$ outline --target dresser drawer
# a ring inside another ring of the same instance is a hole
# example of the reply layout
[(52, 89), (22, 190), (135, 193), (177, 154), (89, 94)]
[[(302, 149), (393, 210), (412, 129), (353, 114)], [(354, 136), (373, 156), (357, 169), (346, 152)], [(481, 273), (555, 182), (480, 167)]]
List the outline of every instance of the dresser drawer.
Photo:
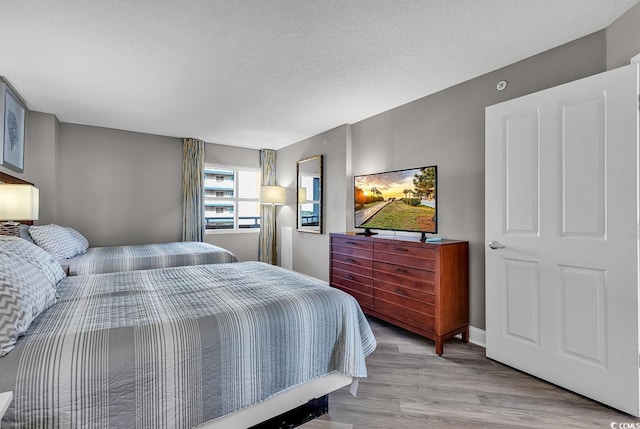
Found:
[(358, 275), (363, 275), (368, 277), (372, 277), (373, 273), (372, 269), (365, 266), (355, 265), (350, 264), (342, 262), (338, 260), (332, 259), (331, 264), (333, 270), (339, 270), (347, 272)]
[(334, 277), (337, 279), (360, 283), (367, 286), (372, 287), (373, 283), (373, 278), (365, 273), (361, 274), (354, 273), (353, 271), (336, 268), (332, 273), (332, 280)]
[(360, 274), (367, 274), (371, 276), (371, 271), (373, 267), (373, 260), (369, 258), (361, 258), (356, 256), (343, 254), (339, 253), (331, 253), (331, 263), (335, 266), (342, 269), (346, 270), (364, 270), (368, 273), (361, 271)]
[(331, 248), (331, 254), (333, 255), (342, 254), (340, 255), (350, 256), (367, 259), (372, 259), (373, 255), (373, 249), (360, 248), (353, 246), (346, 246), (332, 243)]
[(362, 308), (373, 308), (373, 296), (362, 292), (357, 290), (352, 289), (338, 285), (332, 285), (332, 286), (354, 297)]
[(376, 243), (374, 249), (374, 260), (415, 268), (435, 271), (436, 250), (428, 248), (422, 248), (397, 244)]
[[(435, 316), (435, 308), (433, 304), (413, 299), (407, 295), (402, 293), (396, 293), (399, 291), (395, 289), (390, 291), (380, 288), (374, 288), (374, 302), (376, 306), (382, 302), (396, 305), (406, 310), (407, 309), (423, 314), (431, 316)], [(399, 289), (400, 292), (405, 292), (401, 289)]]
[[(334, 270), (331, 276), (331, 286), (342, 290), (354, 296), (360, 304), (372, 306), (373, 304), (373, 288), (371, 284), (372, 279), (347, 273), (340, 270)], [(368, 282), (361, 282), (357, 280), (365, 280)]]
[(373, 250), (373, 242), (357, 239), (353, 239), (346, 237), (332, 237), (331, 240), (332, 245), (349, 246), (361, 249)]
[(435, 333), (435, 317), (431, 315), (407, 308), (402, 305), (380, 299), (375, 299), (375, 310), (381, 313), (403, 322), (409, 325), (414, 326), (430, 333)]
[(418, 258), (434, 260), (436, 259), (436, 252), (435, 248), (421, 247), (406, 245), (399, 242), (398, 244), (382, 243), (375, 243), (374, 249), (378, 251), (390, 253), (396, 253), (401, 255), (417, 257)]
[(431, 305), (435, 305), (436, 299), (435, 295), (431, 293), (427, 293), (419, 290), (408, 287), (402, 283), (390, 283), (379, 279), (378, 275), (374, 280), (374, 297), (379, 291), (394, 294), (404, 298), (409, 298), (418, 302), (419, 302)]
[(418, 269), (375, 261), (374, 266), (375, 273), (374, 278), (390, 283), (401, 285), (419, 290), (423, 292), (433, 294), (435, 289), (435, 272)]

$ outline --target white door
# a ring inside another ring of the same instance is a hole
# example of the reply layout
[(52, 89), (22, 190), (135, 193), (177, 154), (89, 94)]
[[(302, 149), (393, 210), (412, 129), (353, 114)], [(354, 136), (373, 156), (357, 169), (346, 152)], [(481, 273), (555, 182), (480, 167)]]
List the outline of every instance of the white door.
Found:
[(638, 259), (638, 101), (638, 63), (486, 108), (486, 184), (485, 235), (487, 243), (493, 242), (486, 250), (486, 354), (491, 358), (634, 415), (639, 416)]

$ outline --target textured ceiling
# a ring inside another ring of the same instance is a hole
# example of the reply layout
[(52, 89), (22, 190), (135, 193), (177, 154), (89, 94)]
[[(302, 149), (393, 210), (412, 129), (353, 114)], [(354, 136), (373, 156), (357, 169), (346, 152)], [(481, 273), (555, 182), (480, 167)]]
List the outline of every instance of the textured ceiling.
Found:
[(0, 0), (0, 71), (18, 91), (32, 110), (56, 114), (61, 121), (179, 137), (196, 137), (213, 143), (256, 148), (285, 146), (345, 123), (350, 124), (604, 28), (639, 0), (176, 0), (21, 0)]

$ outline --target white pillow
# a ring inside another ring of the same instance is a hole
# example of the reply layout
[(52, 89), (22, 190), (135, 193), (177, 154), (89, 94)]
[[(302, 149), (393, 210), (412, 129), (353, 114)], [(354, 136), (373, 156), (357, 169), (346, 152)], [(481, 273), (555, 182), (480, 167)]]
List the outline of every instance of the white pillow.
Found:
[(32, 242), (15, 237), (0, 236), (0, 254), (4, 254), (8, 256), (18, 256), (25, 260), (40, 270), (47, 278), (50, 282), (51, 286), (55, 287), (60, 280), (66, 276), (59, 262), (56, 261), (53, 256)]
[(56, 292), (45, 275), (36, 267), (24, 259), (16, 255), (10, 256), (1, 252), (0, 260), (0, 356), (4, 356), (14, 348), (18, 337), (24, 334), (35, 318), (56, 302)]
[(64, 227), (72, 236), (76, 242), (77, 246), (77, 254), (81, 254), (86, 253), (89, 246), (89, 243), (85, 236), (76, 230), (70, 227)]
[(72, 236), (66, 228), (55, 224), (48, 224), (50, 225), (32, 226), (29, 228), (29, 232), (36, 244), (49, 253), (58, 260), (70, 258), (78, 254), (78, 247), (76, 239)]

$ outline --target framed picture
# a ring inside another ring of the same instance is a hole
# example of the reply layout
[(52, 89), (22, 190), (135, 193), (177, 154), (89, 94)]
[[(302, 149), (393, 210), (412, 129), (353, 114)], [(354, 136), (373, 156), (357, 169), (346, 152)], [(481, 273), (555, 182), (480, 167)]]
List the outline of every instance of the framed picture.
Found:
[(26, 117), (26, 108), (24, 104), (14, 91), (4, 82), (0, 81), (0, 116), (2, 119), (0, 126), (0, 136), (2, 136), (2, 150), (0, 156), (0, 164), (12, 170), (19, 172), (23, 172), (24, 168), (25, 125)]

